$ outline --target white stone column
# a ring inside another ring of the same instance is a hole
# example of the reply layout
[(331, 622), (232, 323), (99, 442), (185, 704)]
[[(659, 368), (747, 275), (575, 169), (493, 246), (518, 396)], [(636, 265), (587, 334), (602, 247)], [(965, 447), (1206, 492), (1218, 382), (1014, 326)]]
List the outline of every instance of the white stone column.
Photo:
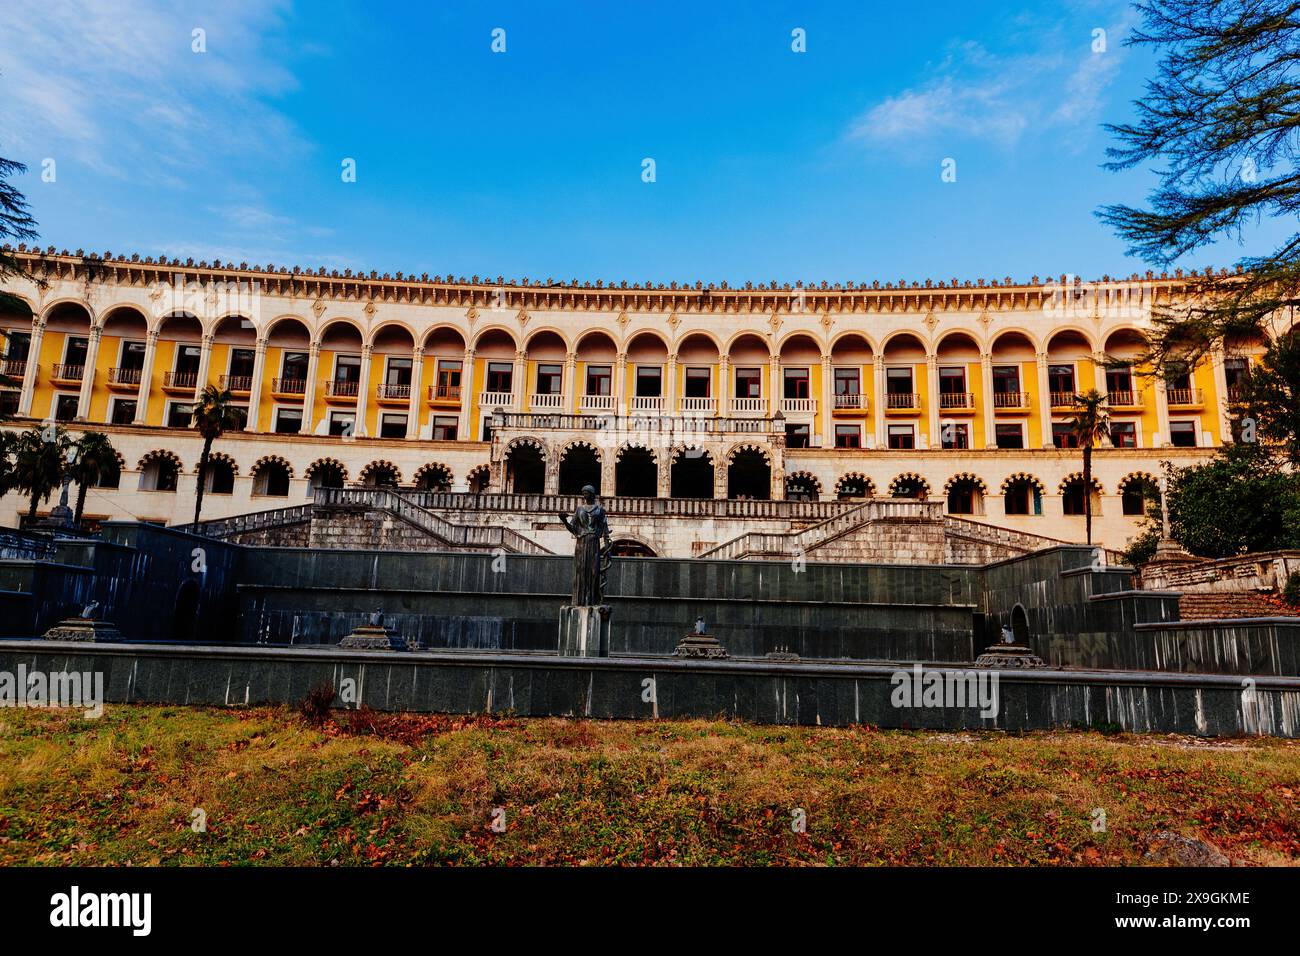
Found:
[(473, 389), (474, 375), (474, 358), (475, 354), (473, 348), (467, 347), (464, 352), (462, 362), (460, 394), (460, 406), (457, 435), (459, 440), (477, 440), (477, 435), (470, 435), (472, 405), (475, 400)]
[(873, 379), (872, 400), (872, 405), (874, 409), (874, 440), (876, 448), (884, 449), (888, 447), (888, 442), (885, 426), (885, 369), (882, 357), (877, 355), (873, 357), (872, 375)]
[(80, 392), (76, 417), (77, 421), (84, 421), (88, 418), (95, 377), (95, 369), (102, 336), (102, 326), (92, 325), (89, 332), (88, 345)]
[(306, 374), (303, 398), (303, 412), (300, 427), (300, 434), (309, 435), (313, 433), (314, 423), (313, 419), (317, 377), (321, 345), (319, 341), (312, 340), (309, 346), (309, 359)]
[(928, 409), (929, 433), (925, 447), (934, 448), (942, 447), (940, 419), (940, 407), (937, 354), (927, 354), (927, 394), (926, 398)]
[(678, 408), (678, 388), (677, 384), (678, 374), (678, 354), (674, 352), (667, 355), (666, 384), (666, 392), (663, 405), (665, 414), (670, 415), (676, 415)]
[(417, 345), (413, 348), (412, 357), (411, 391), (408, 409), (408, 423), (406, 437), (410, 439), (418, 439), (420, 435), (420, 425), (422, 402), (422, 388), (424, 351), (423, 347)]
[(1226, 378), (1224, 346), (1219, 341), (1212, 349), (1211, 356), (1215, 393), (1214, 405), (1218, 416), (1220, 431), (1220, 444), (1229, 444), (1232, 439), (1231, 418), (1228, 401), (1228, 390)]
[(614, 396), (615, 414), (621, 417), (625, 417), (629, 414), (627, 391), (627, 361), (628, 357), (625, 352), (618, 352), (614, 372), (615, 377), (612, 392)]
[(822, 447), (829, 448), (834, 447), (834, 427), (833, 418), (834, 404), (832, 355), (824, 353), (821, 357), (821, 372), (822, 384), (819, 411), (822, 441)]
[(46, 324), (44, 320), (39, 319), (33, 322), (32, 335), (27, 362), (24, 372), (22, 388), (19, 404), (18, 414), (25, 417), (30, 415), (35, 385), (38, 379), (40, 355)]
[(1054, 443), (1052, 439), (1052, 422), (1050, 384), (1048, 373), (1049, 358), (1047, 353), (1037, 353), (1037, 383), (1042, 435), (1042, 448), (1054, 448)]
[(201, 340), (200, 363), (197, 371), (194, 397), (197, 402), (208, 383), (212, 350), (215, 338), (214, 334), (204, 334)]
[[(561, 393), (562, 399), (561, 412), (572, 414), (578, 411), (580, 399), (579, 383), (577, 381), (577, 353), (568, 351), (565, 358), (564, 370), (561, 385)], [(585, 390), (585, 383), (582, 388)]]
[(733, 372), (730, 361), (729, 356), (721, 356), (719, 364), (720, 393), (717, 404), (719, 417), (729, 417), (732, 412), (732, 401), (734, 393)]
[(768, 404), (769, 408), (768, 417), (774, 417), (781, 409), (781, 400), (783, 396), (782, 369), (779, 353), (773, 353), (769, 358), (770, 372), (770, 387)]
[(267, 339), (260, 337), (256, 340), (255, 349), (255, 356), (250, 385), (250, 394), (246, 430), (252, 432), (259, 432), (259, 411), (263, 380), (266, 353), (268, 344)]
[(141, 379), (137, 395), (137, 408), (134, 423), (142, 425), (146, 423), (148, 401), (151, 390), (152, 378), (159, 332), (151, 329), (146, 336), (146, 346), (141, 373)]
[(367, 422), (368, 412), (369, 387), (373, 350), (373, 345), (365, 344), (362, 349), (362, 357), (358, 393), (356, 417), (353, 433), (357, 436), (368, 436)]
[(985, 429), (985, 438), (986, 448), (996, 448), (996, 420), (993, 391), (992, 360), (992, 353), (983, 353), (981, 357), (981, 366), (983, 401), (983, 413)]
[(515, 357), (512, 378), (512, 387), (514, 391), (514, 410), (521, 413), (526, 409), (528, 385), (526, 378), (526, 352), (517, 350)]

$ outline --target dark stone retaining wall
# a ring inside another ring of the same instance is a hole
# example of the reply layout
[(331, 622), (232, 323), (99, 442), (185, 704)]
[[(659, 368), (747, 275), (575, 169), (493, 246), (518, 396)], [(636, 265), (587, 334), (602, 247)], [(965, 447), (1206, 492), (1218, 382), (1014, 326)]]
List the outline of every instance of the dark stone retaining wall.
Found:
[(1153, 669), (1222, 674), (1300, 676), (1300, 618), (1271, 618), (1143, 624), (1136, 625), (1135, 646), (1150, 651), (1135, 656), (1140, 666)]
[(581, 660), (524, 655), (495, 655), (142, 645), (55, 647), (45, 641), (0, 642), (0, 670), (104, 671), (107, 701), (205, 705), (295, 704), (314, 688), (355, 682), (359, 702), (374, 709), (461, 713), (509, 712), (523, 716), (571, 716), (630, 719), (722, 716), (772, 724), (843, 725), (862, 723), (888, 728), (1035, 730), (1062, 727), (1110, 725), (1136, 732), (1174, 732), (1210, 736), (1260, 733), (1293, 738), (1300, 736), (1300, 679), (1260, 678), (1247, 685), (1237, 677), (1154, 673), (1038, 671), (999, 673), (999, 714), (985, 719), (976, 707), (895, 708), (891, 701), (894, 669), (887, 666), (624, 658)]

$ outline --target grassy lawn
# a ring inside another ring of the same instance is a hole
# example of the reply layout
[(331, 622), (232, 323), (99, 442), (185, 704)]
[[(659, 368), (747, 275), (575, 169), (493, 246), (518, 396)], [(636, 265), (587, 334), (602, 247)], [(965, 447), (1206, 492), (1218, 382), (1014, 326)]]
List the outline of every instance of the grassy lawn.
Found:
[[(113, 706), (95, 721), (70, 711), (0, 710), (0, 864), (266, 864), (299, 865), (433, 864), (1124, 864), (1141, 862), (1149, 833), (1165, 829), (1210, 841), (1239, 863), (1293, 864), (1300, 860), (1300, 742), (1264, 739), (1205, 741), (1182, 737), (1063, 732), (1011, 735), (757, 726), (710, 720), (624, 722), (337, 713), (313, 723), (293, 710)], [(1092, 831), (1093, 808), (1105, 811), (1106, 832)], [(806, 813), (806, 833), (792, 831), (796, 809)], [(504, 810), (504, 833), (492, 829), (495, 808)], [(206, 816), (206, 832), (193, 830), (196, 807)]]

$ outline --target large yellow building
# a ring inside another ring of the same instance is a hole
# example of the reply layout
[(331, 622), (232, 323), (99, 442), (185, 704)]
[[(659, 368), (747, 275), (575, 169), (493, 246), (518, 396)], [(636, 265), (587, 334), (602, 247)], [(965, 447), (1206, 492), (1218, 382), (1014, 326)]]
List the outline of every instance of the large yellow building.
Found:
[[(91, 491), (88, 515), (181, 523), (190, 520), (200, 440), (188, 426), (191, 402), (207, 383), (229, 388), (246, 413), (247, 427), (218, 440), (203, 515), (216, 517), (306, 502), (317, 485), (372, 484), (456, 491), (571, 492), (591, 481), (607, 496), (821, 500), (874, 495), (943, 498), (948, 512), (1050, 538), (1083, 539), (1081, 458), (1067, 434), (1073, 394), (1095, 387), (1108, 395), (1113, 442), (1097, 451), (1093, 495), (1098, 540), (1120, 548), (1141, 523), (1141, 490), (1167, 460), (1186, 465), (1230, 438), (1229, 400), (1265, 341), (1237, 341), (1175, 382), (1144, 377), (1141, 369), (1113, 365), (1142, 353), (1154, 303), (1181, 293), (1182, 275), (1151, 275), (1083, 284), (1064, 277), (1046, 281), (908, 282), (818, 287), (641, 285), (387, 276), (18, 249), (42, 282), (14, 281), (6, 288), (28, 301), (36, 319), (2, 316), (5, 373), (22, 384), (0, 394), (17, 427), (52, 420), (108, 433), (122, 455), (120, 476)], [(4, 522), (16, 523), (26, 504), (10, 495)]]

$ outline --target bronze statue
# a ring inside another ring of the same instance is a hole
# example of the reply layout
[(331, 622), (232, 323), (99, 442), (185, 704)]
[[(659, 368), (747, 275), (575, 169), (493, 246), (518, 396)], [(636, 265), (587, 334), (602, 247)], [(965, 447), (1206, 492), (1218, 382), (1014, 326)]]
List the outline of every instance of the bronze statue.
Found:
[(562, 513), (558, 515), (576, 540), (573, 565), (572, 606), (593, 606), (602, 604), (607, 572), (612, 562), (609, 554), (610, 544), (610, 533), (605, 511), (597, 500), (595, 488), (589, 484), (582, 489), (583, 502), (578, 505), (571, 519)]

